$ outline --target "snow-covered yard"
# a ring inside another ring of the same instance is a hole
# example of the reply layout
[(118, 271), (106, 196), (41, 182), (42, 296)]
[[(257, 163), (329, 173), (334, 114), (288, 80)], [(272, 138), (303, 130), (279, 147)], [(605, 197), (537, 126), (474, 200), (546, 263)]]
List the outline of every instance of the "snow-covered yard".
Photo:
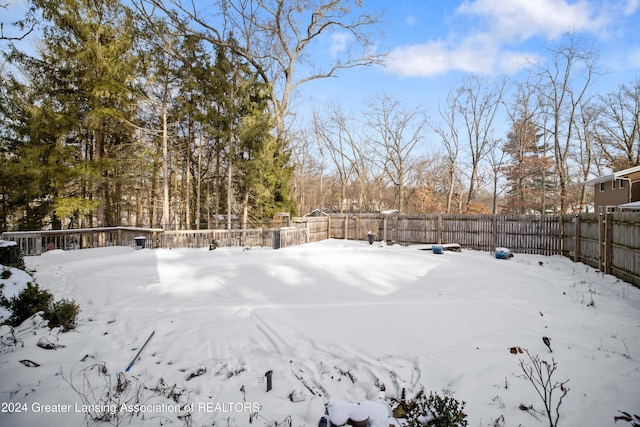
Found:
[[(565, 258), (524, 255), (501, 261), (484, 252), (468, 251), (435, 254), (421, 246), (388, 246), (356, 241), (329, 240), (285, 249), (152, 250), (117, 247), (66, 252), (54, 251), (25, 260), (41, 287), (50, 290), (56, 298), (74, 298), (82, 310), (75, 332), (50, 331), (35, 319), (11, 331), (7, 325), (0, 328), (0, 426), (85, 425), (89, 417), (103, 415), (113, 424), (154, 426), (165, 425), (229, 426), (270, 425), (317, 426), (328, 398), (349, 402), (399, 398), (404, 388), (408, 399), (422, 388), (466, 402), (469, 426), (547, 426), (541, 401), (521, 370), (520, 361), (530, 362), (526, 354), (509, 351), (516, 346), (557, 365), (553, 381), (568, 381), (568, 393), (559, 409), (561, 426), (612, 426), (619, 410), (640, 414), (640, 289)], [(47, 351), (35, 345), (43, 336), (61, 347)], [(124, 371), (148, 337), (156, 332), (128, 373)], [(14, 274), (1, 283), (26, 282), (26, 276), (13, 269)], [(272, 390), (267, 392), (266, 372), (272, 371)], [(543, 342), (542, 336), (550, 337), (553, 354)], [(25, 366), (20, 360), (36, 361), (38, 367)], [(143, 403), (140, 407), (119, 406), (123, 403)]]

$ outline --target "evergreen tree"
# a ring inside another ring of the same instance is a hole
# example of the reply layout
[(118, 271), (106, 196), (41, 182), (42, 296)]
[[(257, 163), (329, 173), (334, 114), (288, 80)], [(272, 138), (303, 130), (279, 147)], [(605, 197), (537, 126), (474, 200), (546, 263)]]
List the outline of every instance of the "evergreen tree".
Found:
[[(60, 143), (58, 136), (62, 125), (53, 121), (54, 111), (52, 104), (30, 86), (7, 74), (6, 78), (1, 76), (0, 94), (0, 226), (3, 231), (12, 228), (23, 230), (38, 229), (49, 226), (59, 227), (60, 223), (53, 212), (53, 195), (65, 187), (74, 174), (72, 157), (69, 149)], [(30, 61), (33, 66), (37, 65), (38, 61)], [(13, 52), (13, 58), (19, 53)]]
[(48, 213), (72, 215), (72, 220), (95, 209), (83, 225), (120, 225), (120, 198), (126, 183), (128, 156), (134, 151), (131, 130), (122, 125), (122, 119), (132, 115), (131, 83), (134, 61), (131, 52), (133, 40), (131, 30), (131, 17), (117, 0), (102, 0), (95, 2), (68, 0), (61, 1), (34, 0), (43, 17), (50, 25), (44, 28), (39, 61), (17, 52), (11, 59), (29, 79), (31, 92), (36, 94), (30, 105), (30, 115), (39, 128), (30, 134), (28, 144), (39, 145), (48, 137), (51, 144), (59, 145), (66, 157), (58, 162), (58, 167), (69, 167), (78, 172), (61, 185), (54, 185), (48, 197), (57, 211)]
[(234, 206), (242, 207), (242, 216), (245, 223), (250, 220), (259, 221), (273, 217), (276, 212), (284, 211), (294, 214), (294, 206), (288, 185), (294, 172), (289, 163), (289, 154), (282, 150), (273, 134), (274, 118), (271, 108), (267, 86), (242, 58), (232, 54), (233, 50), (218, 46), (214, 73), (216, 104), (218, 108), (218, 135), (226, 144), (225, 154), (227, 178), (227, 213), (231, 213)]
[(544, 195), (549, 192), (550, 172), (553, 162), (551, 158), (547, 157), (545, 147), (539, 143), (540, 137), (537, 133), (537, 125), (530, 120), (521, 119), (514, 122), (511, 130), (507, 136), (507, 141), (504, 145), (503, 150), (510, 157), (510, 161), (503, 169), (508, 185), (507, 193), (505, 200), (504, 210), (508, 213), (526, 214), (536, 212), (544, 213)]

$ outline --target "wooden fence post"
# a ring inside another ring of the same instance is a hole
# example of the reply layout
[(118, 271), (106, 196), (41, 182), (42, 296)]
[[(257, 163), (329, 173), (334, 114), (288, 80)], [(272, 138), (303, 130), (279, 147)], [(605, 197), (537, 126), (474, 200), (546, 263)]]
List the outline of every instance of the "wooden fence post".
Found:
[(558, 251), (560, 255), (565, 256), (564, 249), (564, 219), (563, 215), (559, 215), (558, 218), (558, 235), (559, 239), (558, 244)]
[(437, 218), (437, 228), (436, 232), (437, 236), (437, 244), (442, 244), (442, 222), (443, 224), (442, 218), (442, 214), (439, 214)]
[(612, 262), (611, 263), (612, 251), (612, 218), (613, 214), (610, 212), (606, 214), (605, 229), (604, 252), (605, 250), (604, 259), (605, 257), (604, 272), (606, 274), (610, 274)]
[(386, 243), (387, 243), (387, 216), (385, 215), (383, 219), (383, 236), (382, 240)]
[(493, 215), (492, 224), (492, 246), (491, 250), (494, 251), (497, 246), (497, 215), (495, 214)]
[(599, 271), (604, 271), (604, 236), (605, 232), (604, 221), (604, 216), (601, 212), (598, 217), (598, 246), (599, 248), (598, 253), (598, 257)]
[(580, 256), (580, 219), (581, 219), (580, 215), (576, 215), (574, 220), (575, 224), (574, 231), (574, 262), (579, 262)]
[(345, 215), (344, 220), (344, 240), (348, 240), (348, 223), (349, 215)]

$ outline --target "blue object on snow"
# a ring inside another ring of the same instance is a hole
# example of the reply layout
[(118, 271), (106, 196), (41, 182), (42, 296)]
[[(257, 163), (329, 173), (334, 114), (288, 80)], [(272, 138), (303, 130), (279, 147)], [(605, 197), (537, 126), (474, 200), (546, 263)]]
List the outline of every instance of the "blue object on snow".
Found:
[(512, 252), (507, 248), (501, 247), (499, 247), (495, 249), (495, 257), (498, 259), (508, 259), (513, 257), (514, 256)]
[(444, 249), (443, 245), (432, 245), (432, 250), (434, 254), (443, 254)]

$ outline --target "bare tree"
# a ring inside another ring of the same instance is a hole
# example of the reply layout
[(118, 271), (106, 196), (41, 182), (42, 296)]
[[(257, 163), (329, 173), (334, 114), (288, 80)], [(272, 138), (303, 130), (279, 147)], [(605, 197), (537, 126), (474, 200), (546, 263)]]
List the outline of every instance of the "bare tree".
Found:
[(431, 152), (417, 160), (415, 168), (416, 172), (415, 187), (409, 197), (409, 202), (411, 206), (410, 212), (421, 213), (443, 213), (445, 210), (445, 206), (449, 187), (446, 174), (442, 174), (442, 164), (447, 161), (440, 152)]
[(292, 163), (294, 164), (294, 173), (292, 179), (292, 194), (297, 203), (298, 213), (304, 213), (316, 208), (323, 209), (325, 206), (325, 198), (326, 194), (324, 186), (324, 162), (322, 149), (315, 149), (319, 147), (314, 144), (316, 137), (313, 129), (307, 129), (301, 128), (298, 133), (292, 135), (291, 142)]
[(498, 198), (501, 192), (499, 189), (500, 176), (502, 175), (503, 169), (506, 159), (506, 154), (502, 147), (502, 140), (493, 140), (488, 152), (488, 164), (489, 162), (492, 178), (492, 213), (493, 215), (497, 214)]
[(601, 112), (597, 128), (598, 134), (598, 143), (604, 155), (607, 166), (615, 170), (623, 169), (634, 166), (640, 165), (640, 78), (627, 85), (621, 85), (617, 91), (599, 97)]
[(459, 131), (457, 121), (457, 109), (459, 92), (451, 90), (447, 97), (447, 106), (439, 108), (440, 115), (444, 123), (433, 129), (439, 136), (445, 152), (446, 166), (446, 173), (448, 184), (446, 207), (446, 213), (452, 213), (452, 204), (457, 182), (458, 166), (458, 160), (460, 152), (460, 148)]
[[(313, 116), (313, 127), (316, 138), (324, 152), (331, 160), (340, 180), (340, 211), (344, 212), (347, 201), (354, 200), (348, 193), (348, 186), (356, 184), (357, 205), (360, 210), (366, 208), (366, 185), (368, 168), (364, 153), (365, 149), (365, 142), (361, 135), (355, 130), (353, 125), (354, 121), (337, 105), (327, 106), (327, 116), (320, 116), (316, 111)], [(351, 208), (353, 203), (349, 202), (347, 208)]]
[(464, 209), (474, 200), (478, 191), (482, 187), (481, 164), (485, 159), (494, 143), (493, 132), (493, 124), (501, 104), (506, 81), (500, 80), (492, 83), (487, 76), (470, 75), (465, 78), (462, 86), (458, 89), (457, 104), (456, 109), (461, 117), (464, 127), (465, 134), (468, 144), (470, 164), (469, 173), (469, 184)]
[(544, 101), (544, 107), (550, 112), (550, 126), (547, 130), (550, 134), (553, 144), (553, 150), (559, 187), (559, 210), (563, 213), (567, 211), (569, 206), (570, 176), (571, 178), (569, 160), (571, 151), (575, 144), (575, 128), (577, 123), (580, 105), (584, 101), (598, 71), (599, 54), (597, 50), (578, 39), (573, 32), (566, 36), (565, 41), (551, 46), (547, 48), (551, 56), (547, 63), (535, 65), (534, 69), (541, 82), (539, 88), (541, 97)]
[(589, 179), (594, 164), (596, 160), (595, 155), (596, 126), (597, 120), (601, 113), (600, 107), (592, 103), (586, 103), (580, 106), (579, 116), (576, 126), (576, 133), (579, 143), (578, 150), (574, 150), (575, 161), (578, 166), (579, 171), (578, 182), (579, 188), (578, 199), (576, 204), (581, 210), (586, 206), (587, 192), (587, 187), (584, 183)]
[(414, 148), (425, 138), (424, 131), (428, 123), (427, 116), (424, 110), (417, 108), (410, 110), (405, 109), (401, 102), (386, 95), (374, 97), (370, 102), (369, 109), (365, 112), (366, 122), (372, 131), (370, 137), (372, 142), (381, 153), (384, 171), (396, 190), (396, 207), (401, 213), (405, 210), (405, 194)]

